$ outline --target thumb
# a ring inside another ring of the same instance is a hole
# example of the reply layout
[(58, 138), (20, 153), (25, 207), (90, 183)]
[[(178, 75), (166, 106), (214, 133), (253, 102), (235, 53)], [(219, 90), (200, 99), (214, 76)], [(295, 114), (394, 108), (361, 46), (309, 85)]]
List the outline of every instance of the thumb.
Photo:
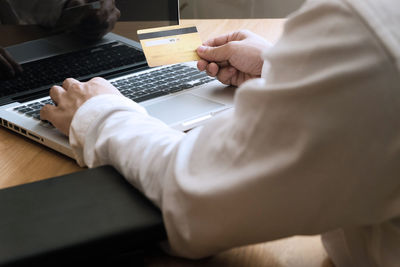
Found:
[(209, 62), (217, 62), (228, 61), (230, 58), (231, 54), (231, 50), (230, 46), (224, 45), (216, 47), (204, 46), (202, 46), (198, 47), (197, 52), (200, 57), (205, 60)]

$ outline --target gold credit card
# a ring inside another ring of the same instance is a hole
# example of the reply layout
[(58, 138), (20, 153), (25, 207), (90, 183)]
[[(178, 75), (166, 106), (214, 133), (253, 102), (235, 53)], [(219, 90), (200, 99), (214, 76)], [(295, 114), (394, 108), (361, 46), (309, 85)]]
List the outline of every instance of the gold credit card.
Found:
[(196, 26), (166, 26), (168, 27), (163, 27), (141, 30), (138, 31), (138, 36), (148, 64), (151, 67), (166, 65), (199, 60), (196, 50), (202, 43), (198, 32)]

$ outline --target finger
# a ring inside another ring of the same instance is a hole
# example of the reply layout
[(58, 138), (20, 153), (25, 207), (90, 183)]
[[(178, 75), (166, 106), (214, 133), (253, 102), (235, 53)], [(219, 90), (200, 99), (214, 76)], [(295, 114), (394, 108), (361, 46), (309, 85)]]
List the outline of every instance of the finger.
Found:
[(223, 45), (227, 43), (228, 43), (229, 38), (229, 34), (227, 34), (214, 38), (210, 39), (203, 43), (204, 46), (209, 46), (214, 47)]
[(63, 118), (63, 115), (61, 111), (58, 107), (52, 105), (46, 104), (40, 111), (40, 116), (41, 120), (45, 120), (48, 121), (53, 124), (53, 126), (57, 128), (59, 130), (66, 135), (70, 134), (69, 133), (69, 124), (65, 122), (65, 118)]
[(213, 62), (209, 64), (206, 69), (208, 75), (213, 77), (217, 76), (217, 75), (219, 71), (219, 67), (215, 62), (214, 64)]
[(206, 68), (209, 63), (210, 62), (200, 59), (197, 64), (197, 68), (201, 71), (207, 70), (206, 69)]
[(54, 103), (57, 105), (61, 102), (60, 101), (65, 93), (66, 92), (62, 87), (58, 86), (54, 86), (52, 87), (51, 88), (49, 94)]
[(217, 77), (220, 82), (227, 85), (232, 85), (232, 79), (237, 75), (237, 71), (235, 68), (231, 67), (226, 67), (228, 68), (224, 68), (220, 69), (220, 70)]
[(237, 31), (214, 38), (207, 41), (202, 45), (207, 46), (216, 47), (221, 46), (233, 41), (239, 41), (245, 39), (250, 33), (249, 31), (245, 30), (240, 30), (242, 31)]
[(80, 85), (82, 83), (77, 80), (73, 78), (68, 78), (66, 79), (65, 79), (62, 85), (62, 86), (64, 89), (64, 90), (68, 91), (72, 86), (76, 85)]
[(217, 47), (204, 46), (200, 46), (197, 50), (198, 55), (203, 59), (210, 62), (217, 62), (228, 61), (230, 58), (232, 54), (231, 48), (232, 46), (228, 44), (225, 45)]
[(40, 111), (40, 119), (42, 120), (46, 120), (53, 123), (54, 119), (54, 115), (57, 113), (57, 107), (53, 105), (47, 104), (45, 106), (44, 105)]

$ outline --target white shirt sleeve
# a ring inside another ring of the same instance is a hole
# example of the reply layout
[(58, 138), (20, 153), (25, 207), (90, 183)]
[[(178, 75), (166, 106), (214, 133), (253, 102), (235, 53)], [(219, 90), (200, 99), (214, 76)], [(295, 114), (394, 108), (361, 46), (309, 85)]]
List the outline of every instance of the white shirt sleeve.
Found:
[(398, 71), (376, 37), (348, 7), (339, 0), (326, 1), (311, 1), (288, 20), (281, 40), (264, 55), (270, 66), (267, 78), (250, 80), (239, 88), (235, 98), (235, 108), (215, 118), (204, 126), (184, 134), (169, 128), (161, 122), (147, 115), (137, 104), (118, 96), (98, 96), (86, 102), (75, 115), (70, 132), (70, 140), (80, 162), (91, 167), (103, 164), (112, 164), (134, 185), (144, 192), (162, 211), (170, 245), (175, 253), (184, 257), (197, 258), (207, 256), (228, 248), (301, 234), (316, 234), (339, 228), (381, 223), (400, 214), (399, 178), (400, 168), (398, 152), (400, 127), (400, 96)]

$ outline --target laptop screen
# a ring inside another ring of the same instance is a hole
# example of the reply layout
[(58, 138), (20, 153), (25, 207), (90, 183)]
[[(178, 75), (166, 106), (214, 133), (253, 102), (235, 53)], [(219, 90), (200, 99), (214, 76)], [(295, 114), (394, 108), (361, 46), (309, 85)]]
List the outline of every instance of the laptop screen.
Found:
[[(136, 41), (139, 41), (136, 33), (137, 30), (164, 26), (177, 25), (179, 24), (179, 0), (142, 0), (138, 1), (126, 0), (116, 0), (116, 6), (121, 12), (121, 16), (118, 23), (113, 31), (123, 36)], [(125, 30), (124, 32), (124, 28), (129, 27), (130, 29), (129, 33)]]
[[(88, 1), (82, 5), (63, 6), (64, 1), (57, 0), (45, 1), (40, 0), (24, 1), (6, 1), (0, 0), (0, 48), (5, 47), (9, 54), (0, 49), (0, 102), (3, 97), (8, 97), (17, 94), (23, 94), (36, 88), (46, 88), (50, 85), (61, 83), (66, 77), (73, 77), (86, 80), (93, 76), (104, 76), (118, 68), (132, 68), (146, 63), (143, 54), (137, 49), (132, 48), (138, 43), (130, 43), (130, 47), (121, 46), (114, 37), (99, 39), (109, 30), (114, 23), (118, 13), (115, 9), (113, 0)], [(115, 0), (116, 7), (120, 10), (121, 16), (112, 30), (122, 40), (121, 36), (137, 41), (137, 30), (179, 24), (179, 0)], [(51, 13), (50, 3), (63, 9), (61, 15)], [(15, 62), (20, 62), (22, 69), (17, 67)], [(62, 70), (64, 65), (70, 66), (68, 70)], [(95, 50), (92, 45), (103, 45)], [(61, 56), (67, 53), (75, 53), (67, 56)], [(72, 34), (59, 35), (65, 32)], [(1, 60), (4, 56), (8, 60)], [(113, 41), (110, 45), (105, 44)], [(58, 60), (63, 60), (61, 64)]]
[(143, 0), (139, 1), (125, 0), (116, 0), (116, 4), (117, 8), (121, 11), (120, 21), (162, 21), (166, 24), (175, 25), (173, 24), (178, 24), (178, 0)]
[[(155, 27), (159, 27), (179, 24), (179, 0), (115, 0), (115, 6), (120, 10), (121, 14), (119, 20), (112, 31), (118, 33), (122, 32), (125, 37), (138, 41), (136, 34), (136, 30)], [(24, 25), (26, 26), (38, 24), (46, 27), (39, 27), (35, 30), (31, 30), (34, 34), (25, 34), (24, 38), (7, 38), (4, 40), (0, 40), (0, 46), (6, 46), (18, 44), (20, 39), (27, 42), (27, 39), (37, 39), (28, 37), (29, 35), (41, 37), (60, 33), (60, 27), (48, 27), (48, 24), (53, 24), (57, 21), (59, 22), (63, 19), (55, 17), (55, 15), (48, 12), (51, 8), (45, 8), (48, 2), (42, 1), (34, 1), (18, 4), (22, 1), (6, 1), (0, 0), (0, 34), (11, 37), (15, 35), (11, 31), (11, 35), (9, 26), (14, 25)], [(81, 18), (83, 13), (88, 11), (86, 8), (71, 10), (65, 14), (67, 23), (66, 27), (71, 28), (77, 25), (70, 26), (72, 20), (76, 20), (77, 17)], [(90, 3), (97, 2), (101, 4), (112, 0), (101, 0), (99, 1), (90, 1)], [(129, 35), (127, 28), (131, 29)], [(59, 0), (54, 0), (55, 3)]]

